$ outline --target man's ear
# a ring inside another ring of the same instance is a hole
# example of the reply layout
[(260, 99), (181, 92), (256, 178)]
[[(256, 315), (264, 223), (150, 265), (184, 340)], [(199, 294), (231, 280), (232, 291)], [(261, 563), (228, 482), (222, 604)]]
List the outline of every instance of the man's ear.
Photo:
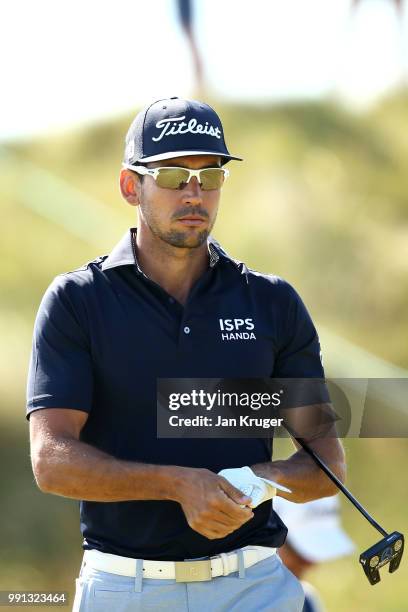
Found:
[(120, 190), (123, 197), (128, 203), (133, 206), (138, 206), (140, 202), (141, 183), (137, 174), (127, 169), (122, 169), (120, 173)]

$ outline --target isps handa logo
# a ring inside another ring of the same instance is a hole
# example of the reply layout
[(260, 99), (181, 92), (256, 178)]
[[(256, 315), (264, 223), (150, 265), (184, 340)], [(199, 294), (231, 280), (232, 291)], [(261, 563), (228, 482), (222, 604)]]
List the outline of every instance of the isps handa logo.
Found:
[(246, 318), (244, 319), (238, 318), (232, 319), (219, 319), (219, 323), (221, 331), (221, 337), (223, 341), (238, 340), (256, 340), (255, 332), (251, 331), (255, 328), (252, 318)]

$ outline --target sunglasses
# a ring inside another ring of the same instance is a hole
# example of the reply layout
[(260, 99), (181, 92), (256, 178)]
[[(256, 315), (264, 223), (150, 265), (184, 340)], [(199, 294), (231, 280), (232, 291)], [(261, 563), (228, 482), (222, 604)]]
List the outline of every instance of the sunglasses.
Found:
[(190, 181), (191, 177), (195, 176), (204, 191), (217, 189), (221, 188), (225, 179), (230, 175), (227, 169), (217, 167), (194, 170), (188, 168), (178, 167), (169, 167), (147, 168), (144, 166), (138, 166), (124, 163), (124, 167), (133, 170), (139, 174), (152, 176), (155, 180), (157, 185), (162, 188), (171, 189), (181, 189)]

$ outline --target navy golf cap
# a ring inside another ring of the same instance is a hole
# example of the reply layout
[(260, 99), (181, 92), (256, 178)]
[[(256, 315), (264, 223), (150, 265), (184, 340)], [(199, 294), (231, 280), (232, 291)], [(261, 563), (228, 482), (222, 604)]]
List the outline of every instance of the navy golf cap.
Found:
[(124, 161), (124, 166), (129, 165), (167, 159), (189, 155), (201, 155), (208, 154), (221, 156), (223, 165), (232, 159), (242, 161), (242, 158), (230, 155), (225, 143), (222, 123), (216, 112), (207, 104), (199, 101), (182, 99), (177, 97), (172, 97), (154, 102), (139, 113), (131, 124), (127, 134)]

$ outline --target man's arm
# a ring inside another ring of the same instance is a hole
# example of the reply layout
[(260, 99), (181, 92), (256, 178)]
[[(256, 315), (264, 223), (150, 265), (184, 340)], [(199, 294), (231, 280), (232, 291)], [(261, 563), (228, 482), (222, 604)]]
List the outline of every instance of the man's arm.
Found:
[[(338, 490), (334, 484), (294, 439), (293, 442), (298, 450), (287, 459), (257, 464), (250, 466), (256, 475), (273, 480), (291, 489), (291, 495), (278, 490), (277, 494), (293, 502), (301, 503), (334, 495)], [(324, 438), (304, 438), (304, 440), (326, 464), (343, 483), (346, 473), (346, 466), (344, 449), (340, 441), (336, 436), (335, 429), (333, 425)]]
[(250, 503), (250, 499), (244, 495), (224, 478), (208, 470), (177, 466), (149, 464), (120, 460), (78, 439), (89, 415), (83, 411), (61, 408), (48, 408), (31, 412), (30, 419), (31, 458), (36, 481), (41, 491), (81, 500), (108, 502), (132, 500), (170, 500), (180, 503), (189, 526), (210, 539), (225, 537), (254, 516), (249, 507), (241, 508), (240, 504)]
[(59, 408), (38, 410), (30, 414), (30, 432), (32, 465), (37, 484), (42, 491), (76, 499), (95, 501), (121, 501), (133, 499), (172, 499), (171, 486), (172, 480), (162, 466), (135, 463), (120, 460), (90, 445), (79, 440), (79, 435), (88, 418), (88, 414), (83, 411)]

